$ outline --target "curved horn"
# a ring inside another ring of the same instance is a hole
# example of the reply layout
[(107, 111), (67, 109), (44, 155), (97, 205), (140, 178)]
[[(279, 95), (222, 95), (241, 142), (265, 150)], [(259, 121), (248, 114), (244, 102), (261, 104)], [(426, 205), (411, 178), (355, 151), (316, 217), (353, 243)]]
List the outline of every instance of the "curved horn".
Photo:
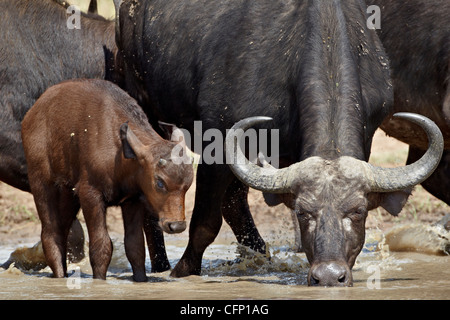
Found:
[(431, 120), (418, 114), (402, 112), (394, 114), (394, 118), (406, 119), (420, 126), (426, 132), (429, 142), (428, 149), (422, 158), (411, 164), (403, 167), (393, 168), (382, 168), (367, 164), (371, 173), (371, 177), (369, 176), (370, 187), (373, 192), (388, 192), (397, 191), (412, 187), (426, 180), (434, 171), (437, 167), (442, 156), (444, 145), (442, 133), (436, 124)]
[(244, 119), (236, 123), (227, 133), (225, 143), (225, 149), (227, 162), (235, 175), (245, 184), (255, 189), (266, 192), (277, 193), (290, 193), (290, 183), (289, 179), (292, 175), (289, 174), (291, 168), (276, 169), (268, 166), (262, 167), (248, 161), (238, 144), (245, 130), (256, 124), (272, 120), (272, 118), (259, 116), (260, 117), (252, 117)]

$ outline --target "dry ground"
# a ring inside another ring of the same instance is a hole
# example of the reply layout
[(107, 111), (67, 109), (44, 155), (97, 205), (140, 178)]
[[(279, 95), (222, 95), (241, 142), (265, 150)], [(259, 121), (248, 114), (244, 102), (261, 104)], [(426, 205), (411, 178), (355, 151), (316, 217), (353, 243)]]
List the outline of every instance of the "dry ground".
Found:
[[(13, 243), (29, 243), (39, 240), (40, 224), (31, 194), (20, 191), (0, 182), (0, 244)], [(385, 231), (396, 225), (408, 222), (422, 222), (426, 224), (434, 223), (442, 218), (445, 214), (450, 213), (450, 207), (426, 192), (421, 186), (417, 186), (405, 207), (398, 217), (393, 217), (381, 208), (371, 211), (366, 224), (368, 229), (376, 228)], [(290, 211), (283, 205), (271, 208), (266, 205), (260, 192), (251, 189), (249, 197), (249, 203), (258, 228), (264, 237), (268, 237), (285, 232), (292, 232), (292, 225)], [(383, 132), (378, 131), (375, 136), (370, 163), (385, 166), (399, 166), (405, 163), (407, 152), (407, 146), (394, 139), (387, 137)], [(122, 221), (120, 211), (116, 208), (111, 208), (108, 212), (108, 226), (111, 234), (119, 235), (123, 233)], [(192, 213), (195, 186), (188, 191), (187, 198), (187, 219), (189, 220)], [(220, 236), (230, 242), (235, 240), (228, 226), (224, 222)], [(186, 231), (181, 235), (182, 239), (187, 237)]]

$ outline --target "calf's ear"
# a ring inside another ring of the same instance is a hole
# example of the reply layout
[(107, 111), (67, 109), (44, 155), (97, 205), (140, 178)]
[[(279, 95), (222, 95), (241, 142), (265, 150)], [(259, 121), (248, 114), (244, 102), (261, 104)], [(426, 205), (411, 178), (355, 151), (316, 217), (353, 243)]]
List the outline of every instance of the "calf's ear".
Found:
[(136, 136), (128, 125), (128, 122), (121, 124), (120, 131), (120, 137), (122, 144), (123, 152), (125, 159), (137, 159), (139, 155), (143, 153), (144, 146), (137, 136)]
[(167, 123), (160, 121), (158, 121), (159, 126), (163, 132), (163, 138), (167, 140), (169, 140), (173, 142), (179, 143), (184, 147), (186, 147), (186, 139), (185, 134), (186, 130), (184, 130), (180, 129), (173, 124)]
[(161, 129), (163, 133), (162, 137), (166, 140), (171, 140), (172, 135), (173, 131), (177, 129), (177, 127), (173, 124), (168, 123), (160, 121), (158, 121), (158, 124)]

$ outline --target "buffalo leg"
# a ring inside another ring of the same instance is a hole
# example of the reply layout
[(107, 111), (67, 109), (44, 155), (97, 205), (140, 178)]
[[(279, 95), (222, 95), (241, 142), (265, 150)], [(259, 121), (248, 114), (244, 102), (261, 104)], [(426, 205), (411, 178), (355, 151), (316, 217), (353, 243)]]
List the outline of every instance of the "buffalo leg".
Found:
[[(450, 150), (444, 150), (442, 158), (437, 168), (430, 177), (421, 184), (424, 188), (426, 190), (436, 197), (450, 205)], [(425, 151), (416, 148), (410, 147), (408, 157), (407, 164), (417, 161), (425, 152)]]
[(213, 165), (200, 164), (197, 173), (197, 183), (195, 200), (195, 204), (189, 230), (189, 240), (188, 245), (182, 257), (175, 267), (172, 271), (171, 276), (178, 277), (193, 275), (199, 275), (201, 271), (201, 263), (204, 250), (213, 242), (217, 235), (222, 224), (221, 205), (227, 186), (233, 178), (231, 171), (224, 165), (213, 164)]
[(54, 186), (48, 186), (46, 189), (43, 185), (33, 188), (35, 201), (40, 219), (42, 224), (41, 239), (44, 253), (48, 264), (53, 271), (54, 277), (59, 278), (67, 276), (67, 265), (66, 261), (67, 245), (67, 240), (71, 224), (75, 218), (79, 208), (78, 200), (66, 189), (60, 189)]
[(106, 220), (106, 210), (105, 205), (102, 199), (103, 195), (99, 192), (89, 186), (80, 186), (79, 195), (81, 205), (85, 219), (89, 238), (89, 256), (94, 278), (99, 279), (106, 279), (107, 269), (110, 263), (112, 255), (112, 243), (107, 231)]
[[(70, 228), (70, 231), (68, 236), (67, 247), (68, 258), (69, 262), (76, 263), (80, 262), (85, 257), (84, 246), (84, 232), (79, 220), (75, 218)], [(78, 205), (79, 207), (79, 202)]]
[(153, 219), (150, 212), (146, 212), (144, 216), (144, 230), (145, 234), (151, 262), (152, 272), (162, 272), (166, 271), (170, 269), (170, 264), (167, 257), (164, 240), (164, 236), (162, 231), (158, 224), (158, 220)]
[(124, 242), (126, 255), (132, 267), (134, 281), (141, 282), (147, 281), (145, 266), (145, 242), (143, 232), (144, 216), (145, 210), (144, 205), (138, 201), (122, 203), (122, 212), (124, 224), (125, 241)]
[(237, 179), (234, 179), (232, 183), (227, 188), (224, 199), (222, 203), (222, 214), (225, 220), (230, 226), (239, 243), (261, 253), (265, 253), (266, 248), (265, 244), (256, 227), (250, 212), (247, 200), (248, 192), (249, 187), (245, 185)]

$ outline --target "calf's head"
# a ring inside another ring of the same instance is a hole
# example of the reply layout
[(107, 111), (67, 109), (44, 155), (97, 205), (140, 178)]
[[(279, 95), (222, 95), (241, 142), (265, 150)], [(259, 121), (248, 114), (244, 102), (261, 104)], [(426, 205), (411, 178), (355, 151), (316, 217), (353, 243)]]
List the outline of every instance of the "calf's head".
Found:
[(161, 229), (168, 233), (178, 233), (184, 231), (186, 227), (185, 216), (185, 194), (192, 183), (193, 179), (193, 172), (192, 165), (183, 163), (177, 164), (173, 163), (171, 159), (171, 150), (180, 143), (183, 144), (182, 134), (175, 126), (173, 130), (178, 130), (171, 136), (177, 138), (176, 141), (171, 141), (165, 140), (153, 132), (152, 138), (145, 144), (136, 136), (127, 123), (123, 123), (120, 129), (120, 135), (122, 143), (124, 157), (135, 161), (135, 170), (134, 174), (136, 183), (150, 205), (153, 213), (157, 215)]
[(311, 157), (282, 169), (277, 169), (262, 161), (262, 167), (247, 161), (244, 154), (237, 146), (238, 137), (235, 133), (244, 130), (257, 123), (271, 119), (264, 117), (256, 117), (245, 119), (235, 124), (228, 134), (226, 140), (227, 159), (233, 159), (230, 168), (241, 181), (254, 188), (265, 192), (279, 194), (285, 204), (297, 213), (301, 231), (302, 244), (311, 266), (308, 276), (308, 283), (312, 285), (333, 286), (352, 286), (351, 268), (363, 246), (365, 238), (365, 221), (369, 210), (381, 206), (395, 215), (400, 212), (407, 199), (413, 186), (425, 180), (436, 168), (442, 155), (443, 147), (443, 140), (441, 132), (435, 124), (425, 117), (408, 113), (400, 113), (395, 116), (407, 119), (420, 125), (428, 134), (429, 148), (425, 155), (415, 163), (405, 167), (388, 169), (376, 167), (364, 161), (345, 156), (330, 160), (319, 157)]

